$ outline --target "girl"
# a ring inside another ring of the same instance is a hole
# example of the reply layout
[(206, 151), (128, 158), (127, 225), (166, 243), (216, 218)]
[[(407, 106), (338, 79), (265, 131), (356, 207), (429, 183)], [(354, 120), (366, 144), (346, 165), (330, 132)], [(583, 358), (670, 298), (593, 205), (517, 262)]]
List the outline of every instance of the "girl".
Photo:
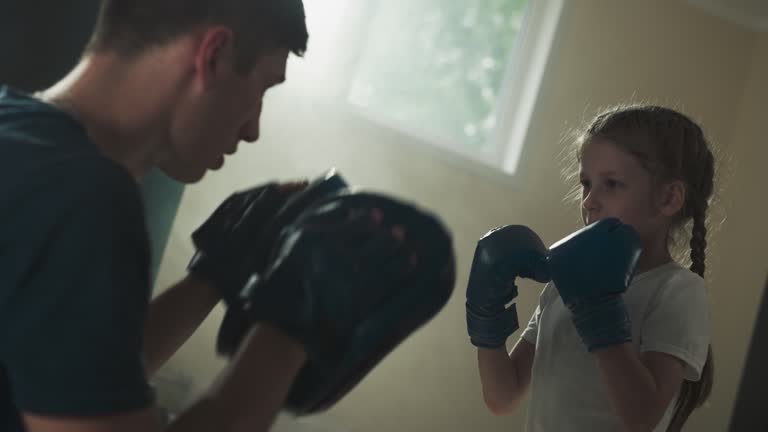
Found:
[[(527, 431), (680, 431), (693, 409), (700, 407), (710, 394), (713, 379), (710, 343), (710, 315), (704, 279), (706, 239), (706, 214), (713, 189), (714, 157), (700, 127), (684, 115), (670, 109), (654, 106), (632, 106), (613, 109), (598, 115), (577, 140), (575, 153), (581, 186), (581, 211), (585, 226), (606, 218), (616, 218), (635, 229), (643, 246), (631, 283), (622, 298), (630, 324), (631, 340), (598, 349), (586, 349), (553, 282), (545, 286), (539, 304), (516, 345), (507, 356), (503, 340), (518, 328), (513, 304), (507, 309), (503, 304), (516, 296), (514, 284), (507, 281), (481, 306), (472, 303), (473, 280), (481, 280), (472, 274), (468, 288), (467, 323), (472, 342), (478, 347), (479, 368), (486, 404), (496, 415), (513, 411), (530, 386)], [(691, 269), (684, 268), (672, 258), (671, 248), (690, 222), (690, 246)], [(524, 269), (518, 249), (516, 276), (536, 278), (537, 271)], [(526, 251), (538, 250), (533, 241), (517, 232), (516, 244), (525, 243)], [(594, 269), (584, 268), (585, 274), (601, 271), (597, 262)], [(479, 272), (473, 262), (473, 273)]]

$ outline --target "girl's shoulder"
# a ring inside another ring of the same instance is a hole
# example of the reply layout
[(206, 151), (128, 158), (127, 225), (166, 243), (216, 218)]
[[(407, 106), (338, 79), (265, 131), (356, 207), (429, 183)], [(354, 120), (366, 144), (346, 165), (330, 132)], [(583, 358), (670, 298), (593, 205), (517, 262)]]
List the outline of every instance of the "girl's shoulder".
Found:
[(662, 290), (673, 288), (705, 289), (705, 280), (699, 275), (679, 264), (678, 262), (672, 261), (639, 274), (633, 278), (632, 285), (642, 285), (646, 287), (655, 287)]
[(646, 304), (649, 310), (654, 310), (664, 303), (665, 307), (674, 309), (673, 305), (686, 309), (699, 305), (703, 306), (707, 304), (709, 297), (705, 280), (700, 276), (676, 262), (671, 262), (637, 275), (634, 279), (630, 288), (633, 297), (636, 301)]

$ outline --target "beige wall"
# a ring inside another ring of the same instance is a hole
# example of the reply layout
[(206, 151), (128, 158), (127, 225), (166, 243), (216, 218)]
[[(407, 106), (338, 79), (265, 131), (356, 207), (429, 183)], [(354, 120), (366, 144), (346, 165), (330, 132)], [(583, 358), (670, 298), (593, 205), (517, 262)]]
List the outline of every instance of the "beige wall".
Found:
[[(310, 89), (326, 83), (311, 82), (306, 73), (323, 53), (311, 54), (304, 64), (292, 62), (288, 84), (268, 98), (261, 143), (242, 147), (238, 156), (229, 160), (225, 169), (186, 191), (159, 276), (159, 286), (166, 286), (181, 275), (192, 250), (187, 236), (230, 191), (276, 177), (311, 176), (334, 164), (353, 183), (412, 199), (439, 212), (454, 232), (459, 262), (458, 283), (454, 297), (443, 312), (390, 355), (350, 395), (328, 413), (308, 421), (330, 425), (332, 430), (365, 432), (410, 431), (499, 431), (522, 430), (524, 409), (509, 417), (493, 418), (483, 406), (473, 349), (466, 338), (463, 310), (464, 286), (476, 239), (491, 227), (504, 223), (527, 223), (550, 244), (578, 226), (576, 210), (562, 203), (568, 188), (559, 177), (560, 166), (553, 163), (562, 150), (561, 134), (593, 114), (599, 107), (629, 100), (648, 100), (680, 107), (701, 121), (711, 136), (726, 150), (742, 157), (747, 150), (767, 151), (758, 146), (761, 104), (766, 98), (766, 86), (759, 77), (766, 76), (766, 37), (761, 40), (762, 64), (751, 61), (757, 54), (758, 36), (696, 11), (679, 1), (583, 0), (567, 4), (552, 59), (547, 69), (522, 158), (520, 173), (513, 180), (463, 169), (466, 165), (436, 154), (407, 136), (369, 123), (340, 105), (323, 99)], [(738, 175), (733, 177), (725, 205), (730, 217), (725, 227), (715, 235), (709, 252), (715, 317), (718, 385), (710, 405), (698, 415), (691, 430), (724, 431), (739, 370), (751, 327), (762, 268), (735, 268), (744, 261), (754, 267), (758, 251), (754, 230), (765, 218), (768, 207), (755, 211), (762, 172), (758, 162), (767, 158), (743, 158)], [(204, 388), (223, 364), (213, 356), (213, 345), (222, 310), (217, 310), (164, 370), (193, 378), (194, 389)], [(541, 286), (523, 282), (517, 307), (523, 320), (533, 311)], [(280, 430), (314, 430), (295, 428), (287, 421)]]
[(691, 430), (726, 430), (714, 428), (721, 421), (717, 414), (731, 407), (741, 378), (741, 370), (761, 295), (761, 290), (768, 271), (768, 254), (762, 249), (768, 236), (768, 203), (765, 199), (768, 180), (764, 161), (768, 160), (768, 148), (765, 131), (768, 114), (765, 103), (768, 98), (768, 86), (765, 81), (768, 71), (768, 34), (762, 34), (754, 51), (748, 78), (744, 87), (741, 101), (734, 106), (735, 117), (728, 151), (732, 158), (731, 169), (722, 194), (727, 220), (722, 229), (716, 236), (711, 252), (716, 255), (710, 266), (712, 270), (712, 299), (714, 306), (717, 386), (708, 412), (693, 421)]

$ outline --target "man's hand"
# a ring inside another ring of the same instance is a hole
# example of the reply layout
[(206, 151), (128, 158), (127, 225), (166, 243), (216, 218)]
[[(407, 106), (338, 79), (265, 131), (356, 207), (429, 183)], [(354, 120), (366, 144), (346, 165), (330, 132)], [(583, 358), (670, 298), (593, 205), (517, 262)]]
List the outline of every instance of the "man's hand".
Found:
[(214, 285), (217, 290), (228, 304), (236, 302), (239, 291), (247, 279), (252, 252), (257, 249), (271, 249), (271, 246), (257, 248), (255, 242), (259, 242), (261, 232), (290, 198), (307, 187), (308, 181), (298, 181), (284, 184), (272, 183), (257, 186), (247, 190), (235, 193), (226, 199), (213, 213), (191, 236), (197, 250), (188, 267), (190, 272)]

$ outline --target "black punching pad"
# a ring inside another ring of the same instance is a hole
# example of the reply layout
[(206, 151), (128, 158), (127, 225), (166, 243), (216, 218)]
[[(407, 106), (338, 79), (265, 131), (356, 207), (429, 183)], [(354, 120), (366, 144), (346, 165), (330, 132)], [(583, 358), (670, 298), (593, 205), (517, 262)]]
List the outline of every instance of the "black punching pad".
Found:
[[(309, 209), (320, 201), (346, 190), (348, 186), (345, 180), (334, 170), (330, 170), (323, 176), (316, 179), (308, 185), (306, 189), (290, 198), (274, 217), (264, 228), (253, 243), (257, 247), (252, 253), (250, 271), (256, 274), (260, 274), (265, 270), (273, 247), (283, 229), (295, 221), (301, 213)], [(217, 352), (221, 355), (229, 357), (235, 353), (244, 335), (252, 325), (252, 321), (237, 308), (229, 307), (220, 326), (217, 338)]]
[[(455, 285), (455, 259), (451, 235), (438, 218), (410, 204), (380, 195), (368, 193), (348, 193), (335, 196), (303, 214), (294, 225), (312, 225), (314, 219), (322, 225), (322, 210), (332, 205), (350, 209), (369, 208), (381, 209), (383, 216), (383, 225), (404, 227), (406, 246), (417, 255), (416, 268), (409, 276), (393, 286), (390, 282), (375, 283), (364, 286), (327, 286), (328, 293), (318, 292), (310, 296), (325, 299), (341, 296), (336, 304), (326, 302), (326, 310), (319, 314), (340, 323), (342, 342), (332, 344), (340, 349), (329, 350), (326, 355), (331, 358), (314, 359), (310, 357), (294, 383), (284, 407), (295, 415), (306, 415), (329, 409), (358, 384), (384, 357), (416, 330), (434, 317), (449, 300)], [(353, 279), (339, 285), (354, 284)]]

